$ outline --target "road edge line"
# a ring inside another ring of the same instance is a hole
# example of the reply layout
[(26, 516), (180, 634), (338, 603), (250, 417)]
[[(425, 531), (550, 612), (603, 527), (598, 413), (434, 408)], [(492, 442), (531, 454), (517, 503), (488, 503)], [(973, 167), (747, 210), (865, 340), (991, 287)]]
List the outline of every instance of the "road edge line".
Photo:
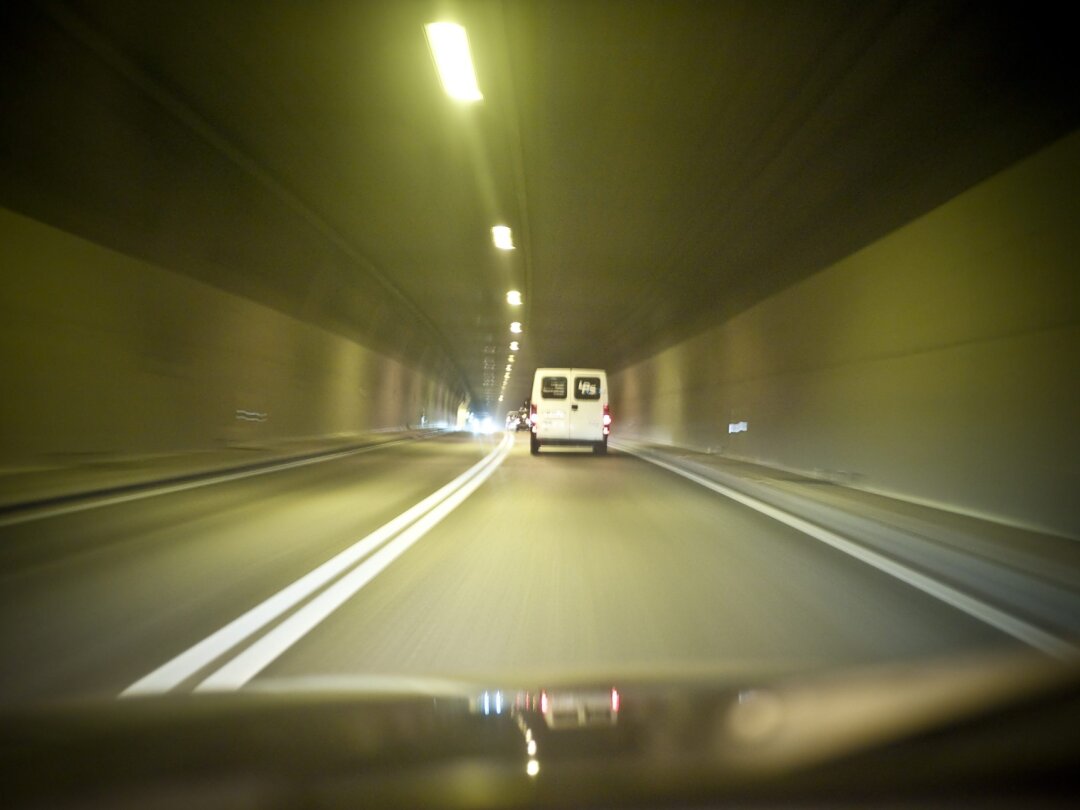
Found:
[(985, 602), (876, 552), (825, 528), (711, 480), (621, 444), (617, 449), (667, 470), (763, 514), (857, 559), (965, 613), (1050, 656), (1063, 660), (1076, 659), (1080, 653), (1077, 646)]
[(199, 488), (344, 458), (406, 443), (428, 439), (431, 435), (405, 437), (338, 450), (333, 450), (214, 470), (206, 470), (153, 480), (125, 484), (24, 502), (0, 507), (0, 528), (53, 518), (75, 513)]

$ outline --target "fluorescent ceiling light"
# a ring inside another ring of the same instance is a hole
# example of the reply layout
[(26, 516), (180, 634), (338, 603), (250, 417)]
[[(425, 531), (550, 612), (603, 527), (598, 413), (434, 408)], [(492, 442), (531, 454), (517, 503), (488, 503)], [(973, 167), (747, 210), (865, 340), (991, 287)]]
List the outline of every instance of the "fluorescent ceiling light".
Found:
[(514, 245), (512, 239), (511, 229), (507, 226), (499, 225), (492, 228), (493, 241), (496, 247), (503, 250), (514, 250)]
[(512, 341), (509, 345), (510, 350), (515, 351), (515, 352), (519, 350), (520, 346), (518, 341)]
[(510, 325), (510, 332), (517, 334), (522, 332), (522, 326), (520, 322), (512, 322)]
[(520, 306), (522, 303), (521, 293), (516, 290), (509, 290), (506, 295), (507, 303), (513, 306)]
[(464, 101), (481, 101), (483, 97), (478, 88), (466, 32), (462, 26), (455, 23), (443, 22), (425, 24), (425, 29), (433, 58), (445, 91), (452, 98)]

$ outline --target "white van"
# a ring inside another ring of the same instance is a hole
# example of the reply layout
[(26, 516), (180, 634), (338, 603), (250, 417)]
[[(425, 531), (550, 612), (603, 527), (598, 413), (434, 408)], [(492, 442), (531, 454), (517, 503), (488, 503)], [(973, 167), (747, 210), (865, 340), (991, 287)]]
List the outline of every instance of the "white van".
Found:
[(538, 368), (535, 373), (530, 406), (531, 438), (530, 445), (531, 453), (537, 455), (541, 445), (589, 445), (597, 455), (606, 453), (611, 421), (609, 406), (606, 371), (597, 369), (559, 368)]

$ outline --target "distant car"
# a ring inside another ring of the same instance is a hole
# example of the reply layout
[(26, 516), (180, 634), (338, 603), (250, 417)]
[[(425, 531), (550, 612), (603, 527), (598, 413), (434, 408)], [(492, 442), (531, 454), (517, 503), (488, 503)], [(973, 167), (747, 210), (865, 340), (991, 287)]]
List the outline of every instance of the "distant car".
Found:
[(523, 409), (509, 411), (506, 416), (506, 430), (511, 430), (515, 431), (528, 430), (530, 426), (528, 411)]

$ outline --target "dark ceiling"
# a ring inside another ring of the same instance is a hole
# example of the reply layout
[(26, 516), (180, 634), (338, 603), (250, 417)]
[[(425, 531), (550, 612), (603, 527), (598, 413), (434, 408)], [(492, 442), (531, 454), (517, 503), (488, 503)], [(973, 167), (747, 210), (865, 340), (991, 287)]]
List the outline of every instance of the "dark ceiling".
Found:
[[(525, 398), (534, 365), (620, 366), (741, 310), (854, 251), (1075, 128), (1078, 122), (1074, 39), (1065, 4), (960, 2), (582, 2), (373, 2), (72, 0), (7, 12), (3, 88), (2, 203), (439, 369), (472, 395), (475, 406), (500, 411)], [(484, 101), (468, 106), (444, 96), (429, 55), (423, 23), (453, 19), (468, 29)], [(496, 404), (514, 319), (525, 323), (505, 406)], [(491, 245), (490, 227), (511, 225), (518, 249), (502, 253)], [(514, 310), (503, 299), (508, 289), (522, 290), (526, 305)]]

